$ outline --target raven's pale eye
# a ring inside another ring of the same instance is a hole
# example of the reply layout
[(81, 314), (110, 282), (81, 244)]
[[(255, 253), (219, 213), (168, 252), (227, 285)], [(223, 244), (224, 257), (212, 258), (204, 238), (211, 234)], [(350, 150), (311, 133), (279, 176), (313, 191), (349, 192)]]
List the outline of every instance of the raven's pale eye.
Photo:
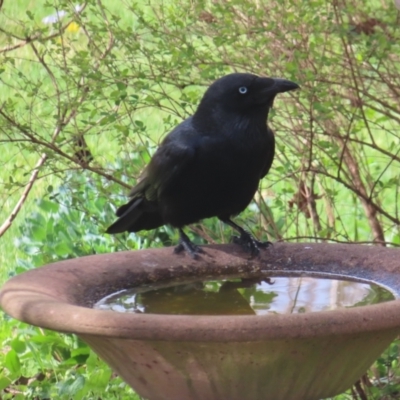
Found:
[(239, 88), (239, 93), (242, 94), (246, 94), (248, 90), (247, 87), (242, 86), (242, 87)]

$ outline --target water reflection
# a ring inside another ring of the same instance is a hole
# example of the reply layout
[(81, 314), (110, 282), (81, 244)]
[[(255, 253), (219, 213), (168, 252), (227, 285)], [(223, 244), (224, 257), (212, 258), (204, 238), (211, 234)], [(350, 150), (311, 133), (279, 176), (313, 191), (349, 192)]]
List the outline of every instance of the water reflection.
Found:
[(304, 277), (279, 277), (272, 280), (266, 279), (245, 279), (199, 282), (183, 284), (167, 287), (141, 287), (111, 295), (97, 303), (95, 308), (124, 312), (164, 314), (213, 315), (258, 315), (315, 312), (373, 304), (395, 299), (393, 295), (385, 289), (377, 285), (350, 281)]

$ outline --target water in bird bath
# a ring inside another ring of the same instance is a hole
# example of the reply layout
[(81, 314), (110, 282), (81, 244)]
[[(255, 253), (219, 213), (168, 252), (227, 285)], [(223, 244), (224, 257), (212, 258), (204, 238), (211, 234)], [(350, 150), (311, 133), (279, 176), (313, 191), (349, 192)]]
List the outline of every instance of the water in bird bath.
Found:
[(204, 315), (261, 315), (299, 313), (323, 311), (374, 304), (396, 299), (392, 293), (384, 288), (372, 283), (309, 277), (275, 277), (271, 279), (242, 279), (203, 281), (164, 285), (148, 285), (118, 292), (108, 296), (96, 303), (95, 308), (124, 312), (159, 314)]

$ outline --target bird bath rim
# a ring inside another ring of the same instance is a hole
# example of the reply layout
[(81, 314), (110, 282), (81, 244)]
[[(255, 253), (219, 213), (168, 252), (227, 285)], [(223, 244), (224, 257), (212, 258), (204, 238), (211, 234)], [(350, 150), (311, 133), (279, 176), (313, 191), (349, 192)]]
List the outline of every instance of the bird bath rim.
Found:
[[(142, 340), (185, 341), (247, 341), (289, 338), (306, 338), (400, 328), (400, 266), (398, 250), (364, 245), (300, 243), (278, 243), (261, 253), (260, 257), (252, 259), (236, 245), (218, 245), (204, 246), (205, 255), (194, 261), (186, 255), (175, 255), (170, 248), (129, 251), (89, 256), (57, 262), (16, 276), (5, 284), (0, 293), (0, 303), (4, 311), (16, 319), (45, 328), (70, 333)], [(252, 316), (203, 316), (123, 313), (89, 308), (96, 301), (108, 294), (127, 287), (127, 281), (137, 282), (134, 286), (148, 282), (168, 281), (174, 278), (197, 278), (197, 280), (248, 273), (253, 277), (266, 270), (271, 273), (267, 276), (289, 274), (342, 278), (375, 283), (390, 290), (398, 298), (388, 302), (354, 308), (299, 314)]]

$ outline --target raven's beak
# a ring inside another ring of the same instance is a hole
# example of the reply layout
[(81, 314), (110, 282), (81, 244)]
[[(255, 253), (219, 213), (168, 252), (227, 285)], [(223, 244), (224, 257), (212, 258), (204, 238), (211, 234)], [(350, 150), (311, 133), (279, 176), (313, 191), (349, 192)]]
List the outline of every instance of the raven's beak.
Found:
[(285, 79), (277, 78), (273, 78), (274, 83), (270, 88), (270, 90), (275, 92), (276, 93), (281, 93), (289, 91), (300, 88), (300, 86), (296, 83)]
[(261, 89), (259, 92), (257, 102), (260, 104), (268, 104), (271, 108), (274, 99), (277, 94), (300, 88), (299, 85), (291, 81), (284, 79), (279, 78), (275, 78), (259, 77), (259, 86)]

